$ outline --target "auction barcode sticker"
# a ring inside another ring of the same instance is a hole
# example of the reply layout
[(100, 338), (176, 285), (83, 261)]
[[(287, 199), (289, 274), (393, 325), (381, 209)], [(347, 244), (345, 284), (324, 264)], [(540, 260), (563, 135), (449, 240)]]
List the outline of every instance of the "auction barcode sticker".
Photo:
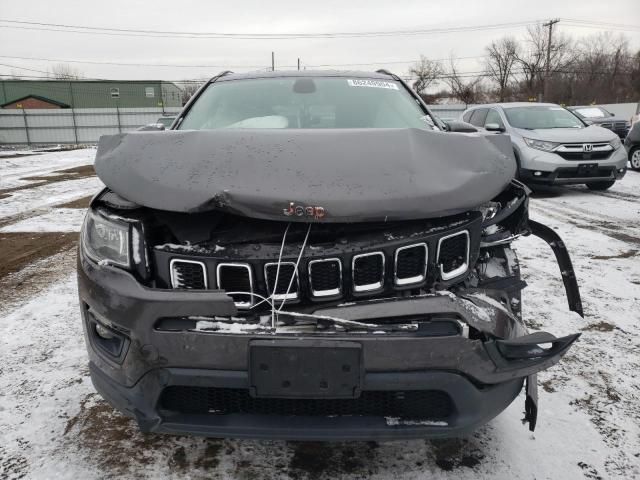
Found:
[(396, 83), (387, 81), (366, 79), (348, 79), (347, 81), (350, 86), (359, 87), (365, 87), (382, 88), (387, 89), (398, 90), (398, 87)]

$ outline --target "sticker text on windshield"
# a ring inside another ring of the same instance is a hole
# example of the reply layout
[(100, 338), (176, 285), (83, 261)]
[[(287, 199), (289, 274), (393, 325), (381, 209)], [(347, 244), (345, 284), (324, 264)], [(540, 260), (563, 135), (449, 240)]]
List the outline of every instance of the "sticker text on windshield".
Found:
[(387, 89), (398, 90), (397, 84), (391, 82), (379, 80), (363, 79), (348, 79), (347, 81), (350, 86), (357, 87), (365, 87), (382, 88)]

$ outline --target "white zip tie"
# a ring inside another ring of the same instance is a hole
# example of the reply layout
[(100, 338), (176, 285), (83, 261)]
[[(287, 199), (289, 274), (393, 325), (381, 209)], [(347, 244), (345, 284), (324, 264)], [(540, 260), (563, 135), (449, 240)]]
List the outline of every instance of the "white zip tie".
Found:
[(271, 301), (272, 312), (271, 319), (272, 327), (275, 331), (276, 326), (275, 315), (276, 317), (275, 301), (274, 297), (277, 290), (280, 269), (283, 251), (286, 239), (287, 233), (291, 224), (292, 223), (288, 223), (283, 235), (283, 239), (282, 241), (277, 264), (276, 276), (272, 292), (269, 298), (273, 301)]
[(282, 310), (285, 304), (290, 291), (290, 289), (293, 283), (294, 278), (298, 277), (298, 267), (302, 256), (305, 249), (310, 232), (312, 224), (310, 222), (300, 251), (294, 268), (294, 273), (291, 278), (284, 298), (278, 310), (278, 314)]

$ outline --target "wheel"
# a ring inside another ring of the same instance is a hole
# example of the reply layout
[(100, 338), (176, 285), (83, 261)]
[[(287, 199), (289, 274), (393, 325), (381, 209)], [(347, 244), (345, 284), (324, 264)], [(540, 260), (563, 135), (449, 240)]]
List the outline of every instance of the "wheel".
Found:
[(628, 156), (631, 166), (632, 170), (640, 171), (640, 146), (636, 146), (629, 152), (629, 156)]
[(590, 190), (594, 190), (599, 191), (606, 190), (613, 186), (615, 182), (615, 180), (611, 181), (595, 182), (586, 184), (586, 185)]

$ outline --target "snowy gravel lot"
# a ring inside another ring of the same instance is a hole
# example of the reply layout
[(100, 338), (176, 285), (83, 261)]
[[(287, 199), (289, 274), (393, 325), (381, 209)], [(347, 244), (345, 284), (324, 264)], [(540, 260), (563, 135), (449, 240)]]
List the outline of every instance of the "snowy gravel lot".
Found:
[[(535, 434), (522, 425), (524, 398), (517, 398), (510, 408), (486, 426), (466, 438), (437, 441), (317, 443), (220, 440), (140, 434), (132, 422), (116, 413), (95, 394), (88, 376), (75, 285), (74, 245), (35, 260), (0, 279), (0, 474), (0, 479), (37, 478), (181, 478), (302, 479), (339, 478), (466, 479), (489, 478), (512, 479), (640, 479), (640, 224), (640, 173), (631, 172), (608, 192), (592, 192), (583, 187), (548, 188), (534, 194), (531, 217), (557, 229), (570, 249), (582, 291), (586, 319), (568, 312), (561, 281), (551, 250), (540, 239), (526, 238), (516, 242), (528, 286), (523, 294), (524, 316), (532, 329), (543, 329), (558, 335), (581, 331), (584, 335), (560, 364), (539, 376), (539, 420)], [(24, 178), (62, 175), (59, 171), (91, 164), (96, 150), (88, 149), (13, 158), (0, 158), (0, 194), (0, 235), (20, 235), (19, 231), (39, 235), (78, 231), (83, 211), (62, 204), (95, 193), (101, 182), (92, 176), (43, 184)]]

